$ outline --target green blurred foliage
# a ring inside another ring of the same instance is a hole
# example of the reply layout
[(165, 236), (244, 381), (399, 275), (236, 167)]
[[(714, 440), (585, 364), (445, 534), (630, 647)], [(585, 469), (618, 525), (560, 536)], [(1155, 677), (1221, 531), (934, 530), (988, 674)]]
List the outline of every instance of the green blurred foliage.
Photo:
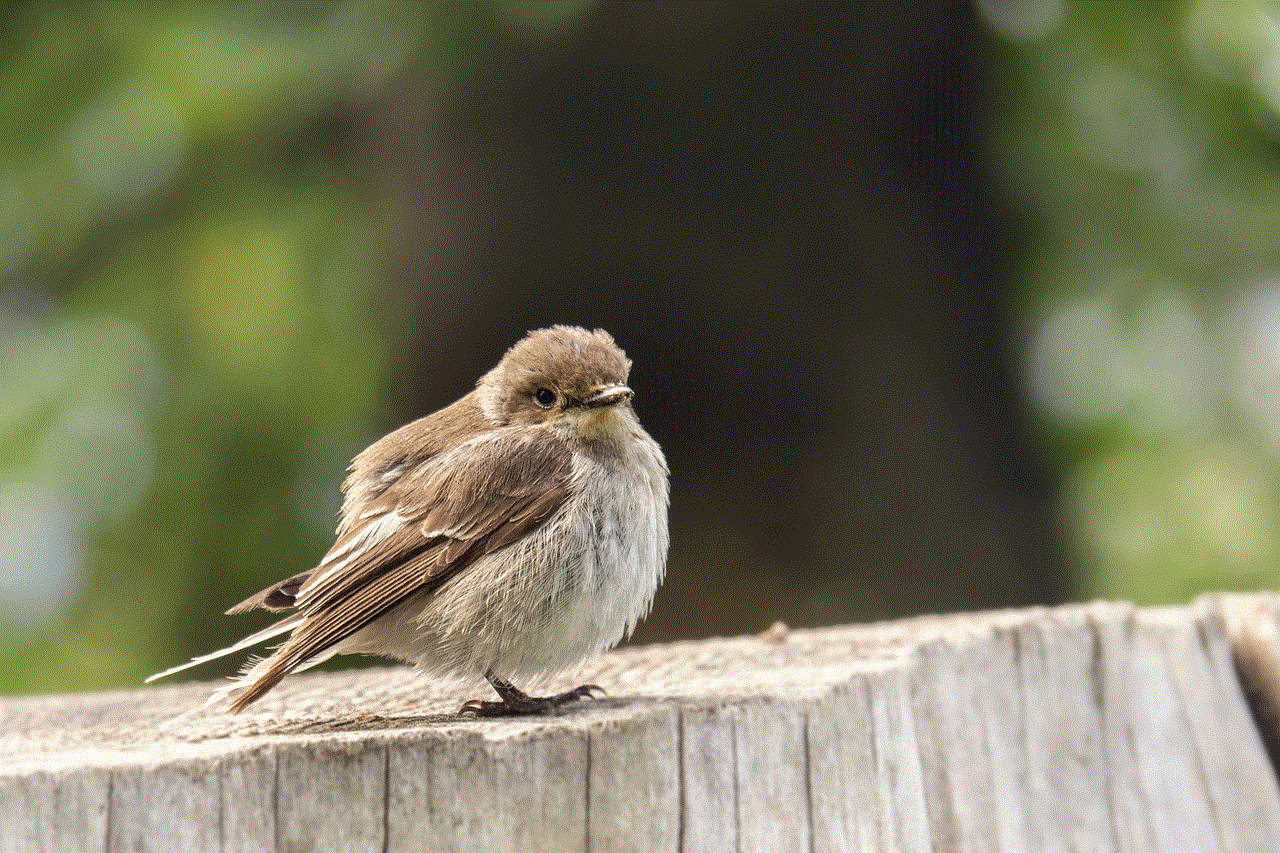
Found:
[(320, 554), (332, 532), (341, 465), (379, 430), (389, 357), (400, 334), (401, 297), (378, 283), (388, 235), (366, 191), (370, 172), (332, 126), (415, 65), (441, 70), (475, 49), (481, 28), (421, 5), (380, 3), (171, 5), (33, 3), (5, 8), (0, 67), (0, 492), (0, 692), (128, 684), (169, 662), (172, 650), (223, 639), (192, 617), (194, 608), (223, 603), (225, 586), (253, 584), (263, 566), (292, 571), (301, 554)]
[(1280, 154), (1280, 21), (1270, 4), (1205, 2), (1187, 3), (981, 3), (978, 8), (1000, 39), (988, 62), (987, 113), (992, 173), (1024, 214), (1031, 235), (1021, 283), (1011, 296), (1019, 322), (1011, 337), (1020, 351), (1046, 452), (1064, 476), (1061, 515), (1077, 559), (1080, 595), (1127, 598), (1143, 603), (1182, 601), (1205, 589), (1275, 587), (1280, 580), (1280, 500), (1276, 488), (1280, 442)]

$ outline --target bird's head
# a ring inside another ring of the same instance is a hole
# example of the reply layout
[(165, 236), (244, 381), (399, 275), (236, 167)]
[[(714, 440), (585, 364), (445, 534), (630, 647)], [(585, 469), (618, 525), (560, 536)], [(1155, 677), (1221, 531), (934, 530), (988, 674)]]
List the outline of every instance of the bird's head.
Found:
[(477, 385), (480, 404), (486, 416), (496, 424), (545, 424), (568, 437), (591, 439), (608, 438), (624, 426), (623, 418), (631, 414), (630, 400), (634, 392), (626, 385), (631, 363), (606, 331), (567, 326), (555, 326), (531, 332), (508, 351), (496, 367), (480, 379)]

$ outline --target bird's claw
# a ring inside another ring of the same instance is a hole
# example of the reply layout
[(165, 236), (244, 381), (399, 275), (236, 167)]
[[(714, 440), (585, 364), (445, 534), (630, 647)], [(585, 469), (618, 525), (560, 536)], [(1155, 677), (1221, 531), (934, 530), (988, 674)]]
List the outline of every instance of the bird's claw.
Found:
[(546, 714), (564, 705), (580, 700), (607, 696), (607, 692), (598, 685), (586, 684), (560, 694), (544, 697), (535, 697), (519, 695), (499, 701), (469, 700), (461, 706), (458, 712), (458, 716), (473, 716), (481, 718)]

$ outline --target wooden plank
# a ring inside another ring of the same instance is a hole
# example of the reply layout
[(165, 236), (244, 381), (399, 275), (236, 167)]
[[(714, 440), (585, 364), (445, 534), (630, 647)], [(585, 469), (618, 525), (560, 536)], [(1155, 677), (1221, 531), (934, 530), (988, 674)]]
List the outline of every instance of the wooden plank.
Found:
[[(205, 762), (181, 762), (153, 767), (135, 766), (111, 770), (108, 826), (106, 849), (146, 853), (186, 850), (218, 850), (222, 848), (220, 835), (221, 815), (220, 774), (217, 765)], [(241, 806), (252, 809), (252, 802)]]
[[(1237, 675), (1227, 621), (1220, 612), (1205, 612), (1197, 623), (1188, 623), (1175, 612), (1166, 614), (1164, 629), (1173, 636), (1163, 645), (1170, 669), (1188, 710), (1188, 721), (1200, 763), (1205, 767), (1206, 783), (1223, 850), (1234, 851), (1262, 849), (1280, 833), (1280, 810), (1276, 806), (1280, 796), (1275, 767), (1267, 760), (1263, 740), (1248, 707)], [(1277, 613), (1259, 616), (1275, 627)]]
[[(347, 853), (381, 853), (385, 850), (386, 808), (387, 749), (373, 740), (287, 744), (277, 754), (276, 765), (274, 817), (278, 853), (319, 853), (330, 850), (341, 850)], [(202, 846), (168, 847), (172, 850), (210, 849)], [(265, 808), (266, 804), (254, 802), (247, 806)]]
[(111, 774), (55, 770), (51, 771), (35, 770), (23, 775), (0, 777), (0, 850), (4, 853), (26, 853), (30, 851), (66, 851), (107, 849), (109, 803), (111, 798)]
[(734, 754), (736, 736), (732, 709), (717, 707), (684, 709), (680, 715), (681, 763), (680, 787), (682, 792), (680, 833), (683, 850), (705, 853), (735, 853), (739, 850), (738, 831), (737, 763)]
[(1153, 812), (1140, 782), (1142, 755), (1134, 749), (1130, 664), (1131, 649), (1130, 638), (1134, 630), (1131, 614), (1098, 613), (1092, 622), (1097, 639), (1096, 683), (1100, 712), (1101, 734), (1107, 769), (1107, 792), (1116, 849), (1122, 853), (1142, 853), (1157, 849), (1151, 825), (1162, 817)]
[(875, 772), (872, 777), (879, 793), (880, 826), (883, 834), (862, 849), (901, 851), (905, 853), (925, 853), (935, 848), (929, 834), (928, 812), (907, 674), (901, 669), (886, 669), (867, 677), (866, 685), (874, 730)]
[(680, 827), (680, 751), (678, 710), (669, 706), (659, 706), (639, 711), (606, 711), (601, 721), (591, 729), (586, 780), (588, 842), (585, 849), (601, 852), (643, 850), (678, 850)]
[(734, 716), (734, 746), (732, 758), (736, 766), (736, 778), (739, 849), (744, 853), (804, 853), (810, 849), (811, 811), (809, 797), (809, 750), (804, 712), (790, 703), (754, 700), (739, 707)]
[(911, 693), (930, 831), (935, 850), (989, 853), (1001, 850), (1001, 816), (997, 811), (998, 794), (981, 694), (987, 683), (987, 658), (996, 651), (989, 630), (961, 645), (955, 637), (945, 636), (926, 643), (918, 651), (911, 672)]
[(222, 763), (222, 783), (219, 810), (221, 816), (220, 827), (223, 850), (247, 853), (273, 853), (280, 849), (277, 821), (278, 806), (277, 783), (277, 753), (268, 749), (259, 749)]
[(1280, 764), (1280, 596), (1273, 593), (1252, 595), (1212, 595), (1203, 597), (1197, 604), (1202, 613), (1216, 617), (1232, 644), (1232, 661), (1265, 748), (1274, 764)]
[(585, 849), (586, 785), (588, 746), (586, 735), (566, 736), (558, 730), (520, 724), (503, 726), (495, 733), (453, 729), (388, 745), (388, 849), (441, 851)]
[(1045, 853), (1066, 853), (1070, 851), (1110, 852), (1117, 849), (1107, 796), (1108, 767), (1103, 732), (1096, 638), (1086, 608), (1057, 611), (1017, 628), (1018, 670), (1021, 698), (1026, 824), (1025, 847)]
[(808, 740), (808, 807), (812, 815), (822, 817), (812, 825), (814, 853), (844, 853), (852, 851), (885, 849), (887, 834), (877, 781), (876, 729), (872, 716), (870, 688), (865, 677), (857, 677), (847, 685), (840, 685), (809, 711), (805, 735)]
[(917, 745), (904, 677), (897, 668), (861, 673), (814, 704), (808, 718), (809, 788), (814, 853), (890, 850), (917, 853), (931, 850)]
[(0, 700), (0, 851), (380, 851), (831, 851), (1055, 853), (1059, 851), (1274, 851), (1280, 848), (1280, 787), (1236, 673), (1253, 665), (1265, 696), (1267, 671), (1280, 672), (1275, 598), (1208, 598), (1192, 607), (1144, 611), (1113, 604), (957, 616), (620, 650), (590, 665), (578, 678), (607, 686), (613, 697), (542, 719), (479, 721), (453, 715), (465, 696), (431, 687), (401, 668), (299, 676), (243, 716), (195, 712), (209, 684), (104, 694)]

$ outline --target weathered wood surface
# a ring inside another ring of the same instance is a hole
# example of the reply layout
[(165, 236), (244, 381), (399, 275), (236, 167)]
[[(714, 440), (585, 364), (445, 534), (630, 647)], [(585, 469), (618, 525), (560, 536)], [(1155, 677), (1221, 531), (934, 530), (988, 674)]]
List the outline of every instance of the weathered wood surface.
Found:
[(1112, 603), (949, 617), (629, 649), (610, 654), (579, 675), (607, 687), (613, 699), (550, 718), (508, 721), (461, 720), (451, 714), (469, 694), (436, 690), (398, 668), (297, 676), (240, 717), (203, 713), (165, 722), (201, 702), (210, 686), (194, 684), (107, 694), (0, 700), (0, 848), (4, 851), (542, 851), (1017, 851), (1280, 851), (1280, 790), (1259, 732), (1232, 664), (1235, 653), (1266, 728), (1280, 692), (1279, 605), (1270, 597), (1223, 596), (1188, 607), (1143, 611)]

